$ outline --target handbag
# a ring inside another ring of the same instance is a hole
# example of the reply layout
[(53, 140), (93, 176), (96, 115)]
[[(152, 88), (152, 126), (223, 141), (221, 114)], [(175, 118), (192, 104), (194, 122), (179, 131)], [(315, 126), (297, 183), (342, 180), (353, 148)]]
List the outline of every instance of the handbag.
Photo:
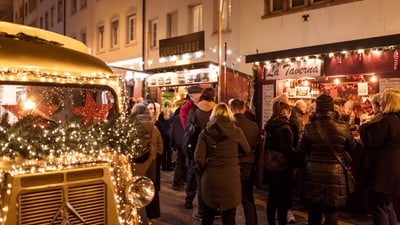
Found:
[(264, 169), (269, 172), (274, 172), (283, 171), (287, 169), (288, 167), (288, 161), (286, 156), (281, 152), (270, 148), (270, 144), (271, 134), (268, 132), (265, 133), (265, 137), (264, 148), (266, 149), (264, 153), (264, 159), (263, 166), (264, 164)]
[(264, 154), (264, 168), (269, 172), (275, 172), (287, 170), (288, 166), (288, 162), (287, 158), (284, 154), (279, 151), (268, 149)]
[(355, 180), (353, 174), (352, 176), (351, 168), (348, 168), (343, 162), (333, 147), (327, 135), (320, 127), (321, 126), (314, 126), (317, 131), (317, 132), (321, 134), (326, 143), (328, 143), (329, 150), (332, 152), (336, 159), (343, 168), (345, 173), (346, 187), (346, 193), (349, 194), (354, 192), (355, 190)]

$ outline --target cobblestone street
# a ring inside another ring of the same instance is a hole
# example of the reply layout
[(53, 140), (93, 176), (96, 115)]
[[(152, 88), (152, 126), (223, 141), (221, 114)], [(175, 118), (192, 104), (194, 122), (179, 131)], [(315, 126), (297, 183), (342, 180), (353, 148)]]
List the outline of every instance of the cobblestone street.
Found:
[[(167, 172), (161, 171), (161, 181), (162, 185), (160, 194), (161, 204), (161, 218), (152, 221), (152, 225), (201, 225), (201, 221), (192, 218), (193, 209), (184, 209), (184, 203), (185, 193), (184, 189), (180, 190), (174, 190), (171, 188), (172, 182), (173, 172)], [(340, 217), (340, 225), (372, 225), (372, 219), (367, 215), (345, 212), (341, 212)], [(255, 189), (255, 198), (257, 207), (258, 219), (258, 225), (267, 225), (266, 212), (266, 201), (268, 192), (260, 189)], [(294, 206), (295, 210), (293, 211), (296, 218), (296, 224), (302, 225), (306, 223), (307, 219), (307, 213), (299, 203), (300, 202), (294, 201)], [(236, 225), (244, 225), (245, 223), (242, 207), (240, 205), (237, 210)], [(214, 225), (222, 225), (220, 219), (216, 219)], [(194, 202), (195, 209), (198, 202)]]

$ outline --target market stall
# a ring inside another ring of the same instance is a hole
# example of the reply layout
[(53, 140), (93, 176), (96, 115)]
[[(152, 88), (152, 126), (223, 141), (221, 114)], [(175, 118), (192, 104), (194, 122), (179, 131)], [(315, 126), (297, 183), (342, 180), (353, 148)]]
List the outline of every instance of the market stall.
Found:
[[(399, 51), (400, 47), (400, 34), (356, 40), (287, 50), (250, 55), (246, 57), (246, 62), (255, 64), (254, 71), (259, 81), (258, 86), (259, 92), (256, 96), (259, 107), (257, 111), (259, 115), (261, 125), (265, 124), (266, 120), (272, 115), (271, 99), (278, 95), (286, 93), (292, 102), (303, 98), (310, 106), (319, 94), (325, 93), (331, 96), (336, 100), (341, 100), (343, 108), (353, 115), (354, 120), (349, 120), (350, 127), (356, 132), (352, 133), (357, 137), (357, 127), (367, 120), (366, 115), (370, 114), (371, 100), (374, 95), (388, 88), (400, 89)], [(348, 201), (348, 209), (358, 211), (366, 211), (368, 201), (365, 190), (358, 190), (351, 195)], [(353, 173), (356, 174), (358, 166), (360, 152), (353, 152)], [(400, 219), (400, 200), (395, 197), (395, 209)]]

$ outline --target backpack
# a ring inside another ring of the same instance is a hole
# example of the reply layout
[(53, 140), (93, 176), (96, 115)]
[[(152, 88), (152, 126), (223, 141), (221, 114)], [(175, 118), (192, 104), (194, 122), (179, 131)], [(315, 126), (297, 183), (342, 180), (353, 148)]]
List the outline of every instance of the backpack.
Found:
[(198, 138), (202, 129), (201, 128), (198, 124), (196, 118), (196, 113), (194, 113), (194, 114), (191, 118), (191, 119), (188, 123), (183, 135), (182, 142), (182, 151), (184, 155), (190, 159), (194, 159), (194, 153), (196, 146)]

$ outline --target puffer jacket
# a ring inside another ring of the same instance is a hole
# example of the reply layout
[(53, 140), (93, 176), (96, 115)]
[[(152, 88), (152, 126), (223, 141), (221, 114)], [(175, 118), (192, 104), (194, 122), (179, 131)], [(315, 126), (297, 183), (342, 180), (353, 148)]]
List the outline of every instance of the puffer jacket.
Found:
[(194, 155), (195, 166), (197, 171), (201, 174), (202, 189), (203, 199), (207, 206), (222, 211), (231, 209), (241, 204), (241, 192), (240, 169), (238, 155), (240, 151), (248, 155), (251, 151), (250, 147), (242, 130), (234, 125), (234, 123), (227, 118), (223, 117), (215, 117), (200, 134)]
[(344, 163), (350, 163), (351, 159), (348, 153), (352, 151), (357, 145), (352, 135), (347, 123), (335, 119), (335, 113), (331, 111), (325, 112), (317, 112), (315, 120), (305, 126), (303, 133), (298, 143), (297, 150), (305, 155), (306, 161), (304, 188), (304, 196), (306, 200), (315, 205), (326, 207), (339, 208), (345, 206), (347, 198), (346, 189), (346, 182), (344, 169), (339, 163), (331, 151), (328, 143), (316, 128), (316, 126), (320, 126), (321, 130), (325, 132), (337, 153)]

